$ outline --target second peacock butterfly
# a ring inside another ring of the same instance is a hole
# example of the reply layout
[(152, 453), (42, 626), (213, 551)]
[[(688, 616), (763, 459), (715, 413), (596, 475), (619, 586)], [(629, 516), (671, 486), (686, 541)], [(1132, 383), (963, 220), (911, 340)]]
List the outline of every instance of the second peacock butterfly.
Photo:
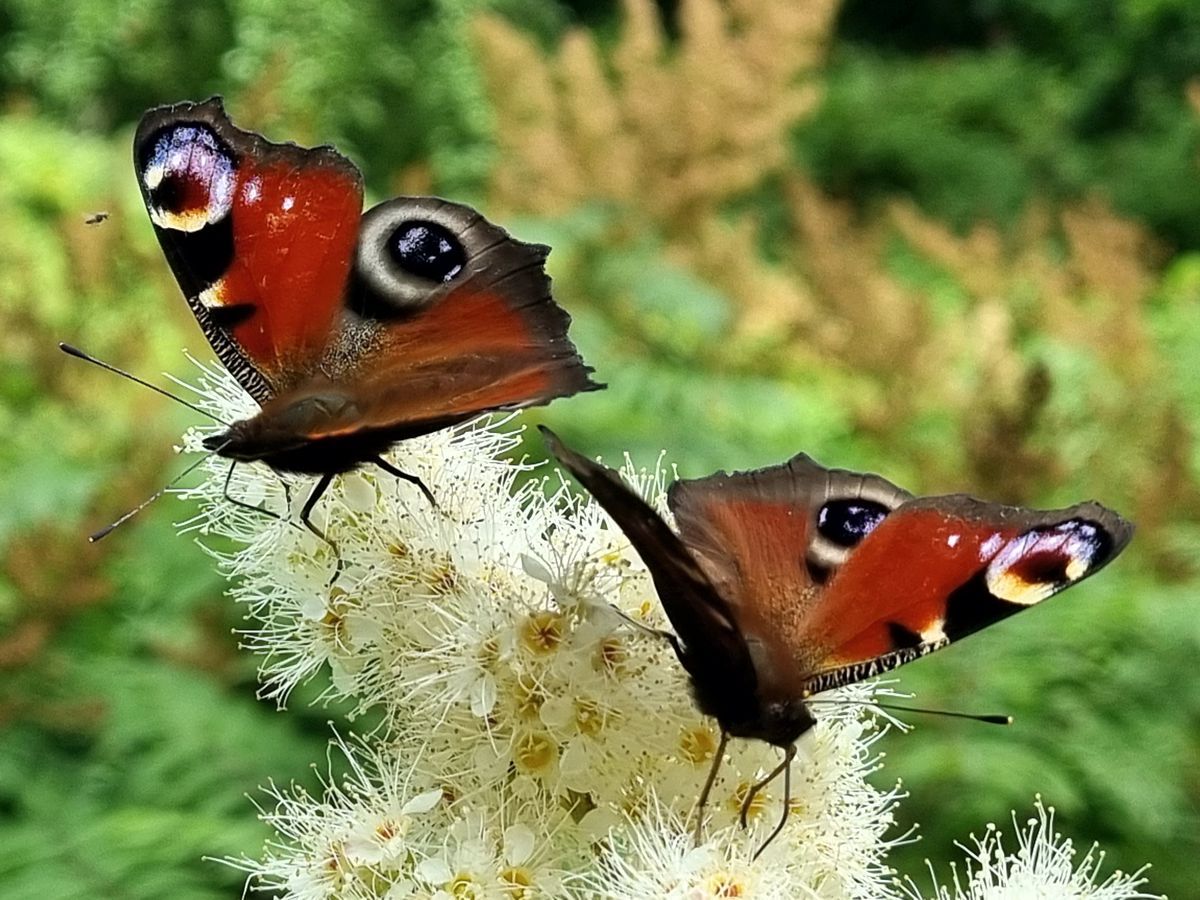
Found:
[(785, 750), (781, 766), (753, 787), (743, 806), (743, 817), (757, 791), (781, 772), (788, 778), (797, 740), (816, 723), (809, 699), (816, 693), (866, 679), (917, 659), (1044, 600), (1101, 569), (1121, 552), (1132, 536), (1132, 524), (1093, 501), (1058, 510), (1041, 511), (986, 502), (961, 494), (918, 498), (879, 476), (825, 468), (804, 453), (774, 467), (674, 482), (667, 496), (678, 534), (612, 470), (566, 447), (550, 430), (541, 429), (549, 448), (620, 526), (648, 568), (674, 634), (665, 633), (688, 675), (700, 710), (716, 719), (723, 735), (697, 806), (701, 817), (729, 736), (762, 740)]
[(236, 462), (260, 460), (279, 470), (319, 475), (300, 516), (309, 528), (312, 508), (335, 475), (371, 462), (416, 484), (434, 501), (421, 479), (392, 467), (380, 454), (395, 442), (430, 433), (491, 411), (520, 408), (598, 388), (567, 335), (570, 317), (552, 298), (544, 263), (550, 248), (518, 241), (468, 206), (430, 197), (399, 197), (362, 212), (364, 179), (356, 165), (329, 146), (310, 148), (276, 143), (233, 125), (216, 97), (152, 109), (142, 117), (133, 143), (139, 188), (161, 247), (191, 309), (219, 358), (261, 407), (261, 412), (205, 439), (205, 447)]

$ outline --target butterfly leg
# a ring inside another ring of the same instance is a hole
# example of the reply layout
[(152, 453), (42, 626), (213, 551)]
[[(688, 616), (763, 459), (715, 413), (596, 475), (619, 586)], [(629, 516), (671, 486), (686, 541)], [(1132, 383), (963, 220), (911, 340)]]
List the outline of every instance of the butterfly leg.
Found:
[(743, 804), (740, 819), (743, 828), (747, 827), (747, 814), (754, 799), (761, 790), (782, 772), (784, 776), (783, 812), (777, 825), (752, 857), (752, 861), (757, 859), (771, 842), (777, 837), (785, 825), (790, 813), (790, 784), (791, 764), (797, 752), (795, 744), (791, 744), (786, 748), (783, 761), (770, 773), (751, 788)]
[(671, 645), (677, 655), (682, 658), (682, 647), (676, 635), (669, 631), (654, 628), (639, 621), (624, 611), (614, 605), (609, 604), (613, 612), (627, 624), (639, 631), (658, 639), (664, 640)]
[[(266, 515), (272, 518), (279, 519), (284, 517), (264, 507), (259, 506), (242, 501), (235, 498), (230, 494), (229, 489), (234, 470), (239, 461), (232, 460), (223, 484), (223, 498), (229, 503), (238, 507)], [(285, 483), (285, 497), (287, 488)]]
[(300, 519), (307, 529), (325, 543), (333, 550), (336, 559), (334, 573), (330, 580), (330, 584), (336, 581), (343, 567), (343, 560), (338, 547), (329, 537), (312, 523), (310, 515), (317, 502), (330, 485), (334, 476), (331, 472), (322, 475), (307, 499), (302, 510)]
[(720, 740), (713, 757), (713, 762), (697, 802), (696, 813), (696, 823), (694, 835), (694, 842), (697, 846), (701, 843), (704, 818), (704, 811), (722, 761), (728, 740), (728, 734), (722, 729)]
[(287, 481), (279, 472), (274, 472), (282, 487), (285, 499), (285, 510), (290, 512), (291, 506), (291, 493), (290, 486)]
[(432, 507), (436, 509), (438, 505), (431, 491), (419, 477), (401, 470), (381, 457), (375, 457), (372, 461), (381, 468), (388, 473), (411, 483), (418, 487), (426, 497)]

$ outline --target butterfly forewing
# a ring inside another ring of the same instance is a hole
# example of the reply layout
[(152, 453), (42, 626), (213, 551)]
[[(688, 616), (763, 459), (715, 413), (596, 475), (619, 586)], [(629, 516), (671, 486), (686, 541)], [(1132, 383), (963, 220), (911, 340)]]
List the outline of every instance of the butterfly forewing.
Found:
[(275, 144), (231, 124), (218, 97), (201, 103), (183, 103), (149, 111), (140, 122), (133, 146), (138, 182), (157, 235), (183, 293), (217, 354), (248, 391), (260, 402), (301, 382), (316, 369), (344, 300), (363, 202), (360, 170), (330, 147), (307, 149), (290, 144)]
[(1062, 510), (1037, 511), (982, 502), (961, 494), (912, 500), (889, 515), (861, 543), (828, 584), (826, 591), (803, 622), (805, 631), (826, 654), (807, 684), (814, 691), (861, 679), (924, 655), (1044, 600), (1099, 570), (1120, 552), (1132, 536), (1132, 525), (1097, 503), (1085, 503)]

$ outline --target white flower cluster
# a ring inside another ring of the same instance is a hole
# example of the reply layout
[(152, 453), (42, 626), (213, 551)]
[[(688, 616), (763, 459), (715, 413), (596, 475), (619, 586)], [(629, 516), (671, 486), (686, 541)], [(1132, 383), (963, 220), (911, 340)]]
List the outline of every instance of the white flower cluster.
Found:
[[(517, 439), (495, 426), (473, 424), (402, 443), (388, 458), (429, 485), (438, 503), (433, 507), (413, 485), (370, 467), (338, 477), (312, 514), (338, 552), (298, 523), (311, 481), (278, 475), (265, 467), (210, 459), (205, 483), (188, 492), (201, 507), (186, 528), (234, 539), (236, 551), (216, 554), (256, 627), (244, 634), (245, 645), (260, 655), (263, 694), (282, 704), (296, 684), (328, 666), (332, 695), (384, 713), (384, 725), (365, 738), (335, 741), (349, 764), (349, 777), (328, 780), (322, 795), (272, 787), (262, 815), (279, 834), (260, 858), (235, 861), (248, 872), (250, 889), (275, 891), (288, 898), (395, 898), (676, 897), (902, 897), (886, 861), (889, 848), (906, 837), (888, 838), (899, 791), (881, 791), (866, 780), (879, 764), (872, 745), (888, 724), (869, 706), (871, 685), (840, 690), (847, 703), (822, 707), (821, 721), (801, 742), (792, 780), (788, 826), (756, 862), (750, 859), (782, 811), (779, 781), (755, 799), (748, 831), (736, 827), (737, 812), (749, 786), (778, 762), (778, 751), (757, 742), (733, 741), (712, 796), (703, 845), (693, 847), (690, 813), (717, 746), (719, 734), (693, 707), (686, 678), (668, 645), (650, 629), (666, 627), (647, 572), (622, 534), (595, 503), (572, 493), (561, 479), (533, 478), (532, 467), (506, 460)], [(251, 415), (256, 407), (226, 372), (205, 368), (198, 394), (208, 409), (226, 421)], [(634, 472), (627, 460), (626, 475), (662, 509), (664, 471)], [(1115, 897), (1109, 881), (1096, 892), (1072, 896)], [(275, 518), (226, 500), (231, 498), (278, 513)], [(197, 431), (185, 443), (194, 450), (203, 434)]]
[[(983, 839), (972, 836), (973, 846), (958, 845), (968, 856), (964, 874), (953, 870), (953, 888), (935, 885), (934, 900), (1037, 900), (1041, 898), (1087, 898), (1091, 900), (1156, 900), (1158, 896), (1138, 891), (1145, 882), (1143, 870), (1132, 873), (1114, 872), (1101, 881), (1104, 853), (1094, 844), (1078, 863), (1072, 841), (1054, 830), (1054, 807), (1045, 807), (1039, 795), (1035, 802), (1036, 817), (1027, 820), (1025, 829), (1021, 829), (1014, 812), (1012, 820), (1017, 846), (1011, 853), (1005, 850), (1002, 833), (992, 824), (988, 825)], [(917, 900), (922, 897), (915, 884), (908, 880), (903, 896)]]

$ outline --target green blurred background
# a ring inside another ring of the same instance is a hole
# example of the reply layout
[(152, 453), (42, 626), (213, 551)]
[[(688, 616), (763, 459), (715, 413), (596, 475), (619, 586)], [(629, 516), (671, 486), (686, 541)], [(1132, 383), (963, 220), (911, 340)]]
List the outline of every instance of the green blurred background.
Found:
[(904, 872), (958, 856), (951, 843), (1045, 794), (1065, 834), (1105, 845), (1111, 866), (1151, 864), (1154, 889), (1193, 898), (1200, 845), (1200, 606), (1200, 6), (1192, 0), (758, 0), (598, 3), (561, 0), (175, 3), (170, 0), (0, 0), (0, 738), (0, 897), (236, 897), (241, 876), (201, 857), (257, 852), (267, 834), (243, 795), (269, 779), (311, 781), (338, 710), (308, 704), (321, 688), (311, 684), (283, 716), (254, 700), (254, 660), (236, 650), (238, 619), (205, 553), (171, 527), (189, 511), (172, 499), (96, 547), (82, 539), (180, 469), (171, 445), (193, 418), (157, 397), (60, 355), (54, 342), (65, 338), (143, 374), (191, 371), (179, 348), (209, 354), (161, 258), (137, 195), (129, 157), (133, 124), (147, 106), (222, 92), (236, 121), (279, 140), (335, 143), (363, 166), (373, 196), (435, 192), (474, 203), (522, 237), (552, 244), (551, 270), (582, 350), (611, 388), (535, 412), (587, 451), (651, 462), (663, 447), (685, 475), (772, 463), (804, 449), (829, 464), (877, 471), (918, 492), (967, 490), (992, 499), (1053, 506), (1095, 496), (1138, 522), (1135, 544), (1110, 571), (1050, 604), (902, 671), (902, 684), (929, 705), (1015, 715), (1009, 730), (935, 719), (888, 743), (883, 784), (900, 777), (911, 794), (901, 816), (921, 823), (922, 842), (893, 856)]

